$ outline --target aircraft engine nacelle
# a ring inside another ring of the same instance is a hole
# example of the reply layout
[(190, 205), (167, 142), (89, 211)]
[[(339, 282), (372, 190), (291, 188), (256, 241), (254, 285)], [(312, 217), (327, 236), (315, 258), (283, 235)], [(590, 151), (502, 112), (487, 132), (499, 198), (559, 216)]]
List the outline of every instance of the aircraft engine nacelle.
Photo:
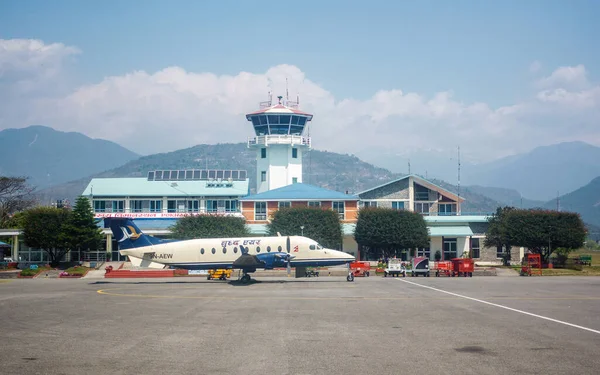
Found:
[(256, 257), (262, 262), (264, 262), (264, 269), (272, 269), (276, 267), (287, 267), (289, 260), (295, 258), (291, 255), (283, 252), (273, 252), (275, 253), (257, 254)]

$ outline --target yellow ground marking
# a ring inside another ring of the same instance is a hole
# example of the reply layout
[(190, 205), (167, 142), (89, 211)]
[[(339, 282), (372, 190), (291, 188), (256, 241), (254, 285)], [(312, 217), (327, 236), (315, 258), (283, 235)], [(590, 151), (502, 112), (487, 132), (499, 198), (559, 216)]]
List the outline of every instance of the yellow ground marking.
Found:
[[(97, 290), (97, 293), (102, 295), (113, 296), (137, 298), (151, 298), (174, 299), (205, 299), (228, 300), (321, 300), (370, 300), (374, 301), (381, 300), (455, 300), (460, 299), (460, 297), (391, 297), (363, 296), (336, 297), (332, 296), (326, 297), (318, 297), (270, 296), (219, 296), (215, 295), (207, 296), (192, 296), (172, 295), (150, 294), (144, 294), (121, 292), (114, 292), (116, 291), (129, 290), (129, 288), (112, 288), (110, 289), (103, 289)], [(600, 300), (600, 297), (594, 297), (573, 296), (569, 297), (488, 297), (485, 299), (498, 300), (546, 300), (550, 301), (561, 300)], [(177, 289), (197, 289), (199, 288), (179, 288)]]
[(0, 279), (0, 284), (3, 283), (8, 283), (14, 281), (12, 280), (6, 280)]

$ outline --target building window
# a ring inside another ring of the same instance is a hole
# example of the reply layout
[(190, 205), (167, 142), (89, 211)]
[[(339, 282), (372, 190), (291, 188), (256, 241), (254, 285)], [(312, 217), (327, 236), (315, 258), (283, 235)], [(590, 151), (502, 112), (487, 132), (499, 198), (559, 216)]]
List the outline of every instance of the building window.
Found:
[(255, 216), (254, 220), (266, 220), (267, 218), (266, 202), (255, 202)]
[(298, 149), (296, 148), (292, 148), (292, 158), (296, 159), (297, 157), (298, 159)]
[(238, 200), (206, 200), (206, 212), (238, 212)]
[(266, 180), (266, 171), (261, 171), (261, 182), (265, 182)]
[(293, 177), (292, 180), (292, 184), (296, 184), (298, 182), (298, 178), (297, 177)]
[(188, 201), (187, 204), (187, 211), (190, 212), (199, 212), (199, 202), (198, 200), (194, 200), (192, 201)]
[(499, 246), (498, 245), (497, 250), (496, 258), (504, 258), (505, 253), (504, 248), (503, 246)]
[(266, 158), (266, 154), (267, 152), (266, 148), (261, 148), (261, 158), (264, 158), (262, 159)]
[(397, 210), (401, 210), (404, 209), (404, 202), (402, 201), (393, 201), (392, 204), (392, 208)]
[(106, 208), (106, 202), (104, 201), (94, 201), (94, 211), (97, 212), (105, 212)]
[(287, 201), (281, 201), (279, 202), (278, 203), (278, 207), (279, 209), (284, 208), (290, 208), (291, 206), (291, 202)]
[(443, 246), (444, 253), (443, 254), (443, 259), (446, 260), (450, 260), (457, 257), (457, 239), (455, 238), (446, 238), (448, 239), (444, 239)]
[(363, 203), (363, 207), (366, 208), (373, 207), (371, 208), (376, 208), (378, 205), (377, 201), (364, 201)]
[(447, 216), (456, 215), (456, 204), (439, 204), (438, 207), (438, 214), (441, 216)]
[(160, 200), (151, 200), (150, 203), (150, 212), (161, 212), (162, 210), (162, 201)]
[(130, 206), (131, 212), (136, 213), (144, 212), (143, 211), (143, 201), (141, 200), (131, 200), (130, 202)]
[(120, 200), (122, 201), (111, 201), (112, 212), (124, 212), (124, 201)]
[(309, 201), (308, 203), (308, 207), (317, 208), (321, 207), (321, 202), (319, 201)]
[(176, 212), (176, 201), (174, 200), (168, 200), (167, 203), (167, 212), (172, 213)]
[(333, 202), (332, 207), (334, 211), (338, 212), (340, 219), (344, 219), (344, 203), (343, 201), (341, 202)]
[(415, 201), (415, 207), (414, 211), (420, 213), (424, 215), (429, 215), (430, 205), (430, 203), (416, 203)]
[(418, 248), (416, 253), (418, 257), (425, 257), (429, 259), (430, 259), (430, 248), (428, 247), (424, 248)]
[(471, 241), (471, 258), (480, 258), (480, 239), (478, 238), (472, 238)]
[(428, 201), (429, 199), (429, 189), (423, 186), (416, 184), (414, 184), (414, 191), (415, 189), (414, 196), (415, 194), (414, 199), (416, 201)]

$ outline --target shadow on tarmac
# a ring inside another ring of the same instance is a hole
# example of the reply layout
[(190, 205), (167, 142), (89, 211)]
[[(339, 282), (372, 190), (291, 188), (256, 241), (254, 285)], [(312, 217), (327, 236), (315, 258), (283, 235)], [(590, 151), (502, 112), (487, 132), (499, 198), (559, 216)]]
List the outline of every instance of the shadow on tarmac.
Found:
[[(216, 286), (220, 285), (241, 286), (249, 286), (257, 284), (283, 284), (302, 283), (311, 282), (306, 278), (298, 280), (294, 279), (286, 280), (259, 280), (253, 279), (248, 283), (243, 283), (239, 280), (226, 280), (228, 281), (216, 280), (180, 281), (96, 281), (88, 283), (91, 285), (157, 285), (182, 284), (193, 284), (212, 285)], [(319, 280), (318, 283), (348, 283), (345, 279), (343, 280)]]

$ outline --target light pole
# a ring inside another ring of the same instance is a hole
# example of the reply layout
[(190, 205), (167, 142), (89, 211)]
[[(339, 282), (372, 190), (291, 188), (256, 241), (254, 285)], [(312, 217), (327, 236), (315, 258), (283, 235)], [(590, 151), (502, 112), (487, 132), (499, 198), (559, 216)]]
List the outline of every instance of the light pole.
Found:
[(303, 232), (304, 226), (302, 226), (304, 225), (300, 226), (301, 230), (301, 234), (303, 237)]

